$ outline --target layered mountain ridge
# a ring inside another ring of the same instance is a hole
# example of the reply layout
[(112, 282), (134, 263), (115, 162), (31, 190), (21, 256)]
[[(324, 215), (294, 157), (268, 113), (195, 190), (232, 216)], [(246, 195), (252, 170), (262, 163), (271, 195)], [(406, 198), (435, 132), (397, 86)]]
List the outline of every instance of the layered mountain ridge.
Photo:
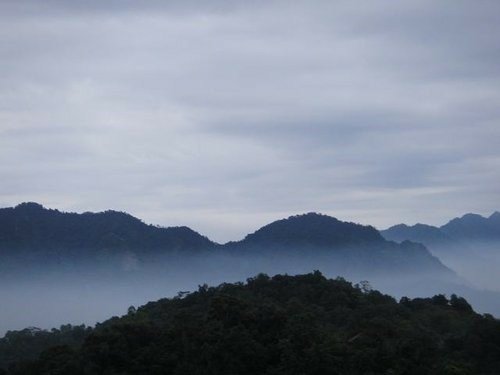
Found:
[(461, 217), (452, 219), (447, 223), (439, 227), (422, 224), (418, 224), (411, 226), (400, 224), (380, 232), (386, 239), (398, 242), (409, 240), (422, 243), (447, 266), (455, 271), (459, 276), (470, 281), (475, 287), (500, 292), (500, 285), (496, 276), (500, 265), (500, 212), (495, 212), (487, 218), (477, 214), (466, 214)]
[(422, 245), (408, 241), (398, 244), (384, 239), (374, 227), (341, 221), (330, 216), (314, 213), (293, 216), (273, 222), (248, 235), (243, 240), (219, 245), (187, 227), (172, 227), (164, 228), (148, 225), (136, 218), (123, 212), (109, 211), (98, 213), (68, 213), (47, 209), (37, 203), (24, 203), (12, 208), (0, 209), (0, 255), (24, 254), (23, 261), (34, 258), (45, 262), (51, 259), (57, 259), (58, 264), (74, 263), (78, 265), (82, 259), (88, 264), (93, 259), (111, 259), (129, 268), (131, 263), (150, 258), (169, 257), (173, 254), (189, 262), (195, 258), (222, 256), (240, 257), (239, 262), (250, 262), (248, 256), (260, 256), (259, 262), (255, 262), (255, 272), (259, 272), (258, 268), (277, 261), (280, 272), (307, 267), (313, 269), (324, 263), (335, 273), (354, 274), (416, 271), (423, 272), (452, 274), (447, 268)]
[(464, 243), (477, 242), (493, 242), (500, 241), (500, 212), (497, 211), (488, 217), (470, 213), (466, 214), (461, 217), (452, 219), (447, 223), (439, 227), (419, 223), (412, 226), (401, 224), (396, 225), (380, 232), (386, 239), (399, 242), (409, 240), (422, 243), (427, 246), (434, 247), (450, 246), (458, 242)]
[[(399, 243), (385, 239), (374, 227), (342, 221), (330, 216), (314, 213), (293, 216), (270, 223), (237, 241), (220, 245), (187, 227), (162, 228), (147, 224), (126, 213), (114, 211), (95, 213), (67, 213), (45, 208), (35, 203), (24, 203), (12, 208), (0, 209), (0, 276), (4, 287), (4, 293), (25, 294), (24, 300), (31, 301), (33, 288), (44, 279), (44, 286), (35, 293), (37, 298), (43, 293), (49, 299), (60, 299), (50, 294), (70, 288), (79, 300), (66, 307), (73, 317), (86, 307), (73, 311), (73, 304), (85, 297), (92, 302), (102, 294), (102, 300), (112, 300), (121, 305), (135, 296), (147, 295), (149, 299), (161, 296), (171, 287), (186, 290), (207, 280), (216, 283), (227, 281), (240, 281), (261, 272), (269, 274), (298, 274), (318, 270), (333, 277), (341, 276), (354, 281), (368, 280), (376, 287), (395, 296), (409, 296), (459, 293), (469, 299), (478, 310), (500, 314), (498, 295), (471, 288), (466, 280), (455, 273), (456, 269), (444, 264), (422, 244), (406, 240)], [(11, 307), (12, 312), (25, 307), (20, 303)], [(31, 325), (33, 321), (16, 323), (21, 327)], [(0, 325), (0, 331), (11, 327)]]
[(10, 251), (30, 251), (34, 252), (47, 250), (63, 252), (78, 252), (83, 255), (89, 252), (105, 250), (133, 250), (140, 249), (145, 252), (166, 249), (171, 251), (180, 250), (197, 250), (209, 248), (216, 245), (212, 241), (189, 228), (184, 226), (163, 228), (145, 224), (140, 220), (126, 213), (110, 210), (97, 213), (86, 212), (81, 214), (64, 212), (45, 208), (39, 204), (31, 202), (20, 204), (12, 208), (0, 208), (0, 252), (6, 253)]

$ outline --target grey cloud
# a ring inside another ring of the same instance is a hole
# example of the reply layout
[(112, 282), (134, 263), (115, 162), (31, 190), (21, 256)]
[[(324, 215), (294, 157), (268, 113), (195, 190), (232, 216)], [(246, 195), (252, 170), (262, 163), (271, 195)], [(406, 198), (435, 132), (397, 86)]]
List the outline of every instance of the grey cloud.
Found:
[(302, 2), (268, 1), (238, 2), (88, 1), (3, 1), (0, 5), (0, 167), (3, 182), (0, 191), (0, 203), (7, 206), (29, 199), (62, 209), (82, 211), (112, 208), (129, 211), (151, 222), (166, 225), (188, 224), (219, 241), (235, 239), (270, 219), (312, 210), (382, 227), (401, 221), (438, 222), (466, 211), (491, 212), (500, 196), (494, 187), (500, 185), (500, 106), (499, 58), (500, 8), (497, 1), (446, 1)]

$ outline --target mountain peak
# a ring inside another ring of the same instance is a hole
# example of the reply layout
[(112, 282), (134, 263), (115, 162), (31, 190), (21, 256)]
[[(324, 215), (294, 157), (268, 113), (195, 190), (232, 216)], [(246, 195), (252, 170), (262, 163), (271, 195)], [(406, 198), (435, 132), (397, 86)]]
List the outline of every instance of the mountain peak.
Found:
[(0, 251), (20, 251), (44, 253), (75, 252), (81, 255), (93, 253), (111, 248), (126, 251), (133, 250), (139, 253), (187, 250), (199, 250), (211, 248), (216, 245), (205, 237), (186, 227), (174, 227), (164, 228), (145, 224), (139, 219), (125, 212), (110, 210), (95, 213), (91, 212), (79, 213), (62, 212), (54, 209), (48, 209), (37, 203), (31, 202), (26, 202), (11, 208), (0, 209)]
[(455, 218), (448, 223), (441, 227), (441, 230), (448, 235), (457, 239), (472, 240), (489, 240), (497, 238), (500, 238), (500, 226), (498, 226), (500, 214), (496, 212), (487, 218), (477, 214), (472, 214), (470, 213), (465, 215), (460, 218)]
[(462, 216), (459, 220), (472, 221), (480, 221), (485, 219), (486, 218), (481, 215), (473, 213), (466, 213), (466, 214)]
[(400, 229), (405, 229), (412, 228), (409, 225), (402, 223), (400, 224), (399, 224), (392, 226), (391, 227), (386, 229), (387, 230)]
[(19, 204), (14, 207), (15, 210), (30, 211), (39, 211), (46, 210), (46, 208), (42, 205), (38, 203), (34, 202), (24, 202)]
[(498, 211), (496, 211), (488, 217), (490, 218), (488, 219), (493, 220), (500, 220), (500, 212)]
[(382, 235), (388, 240), (399, 242), (406, 240), (423, 243), (427, 245), (443, 244), (449, 242), (450, 239), (436, 227), (425, 224), (418, 223), (412, 226), (408, 226), (404, 224), (395, 225), (385, 230), (381, 231)]
[(305, 214), (296, 215), (273, 222), (246, 236), (242, 242), (247, 244), (256, 245), (273, 245), (286, 246), (290, 245), (311, 246), (331, 247), (357, 244), (355, 245), (384, 241), (376, 229), (372, 227), (348, 222), (344, 222), (330, 216), (313, 212)]

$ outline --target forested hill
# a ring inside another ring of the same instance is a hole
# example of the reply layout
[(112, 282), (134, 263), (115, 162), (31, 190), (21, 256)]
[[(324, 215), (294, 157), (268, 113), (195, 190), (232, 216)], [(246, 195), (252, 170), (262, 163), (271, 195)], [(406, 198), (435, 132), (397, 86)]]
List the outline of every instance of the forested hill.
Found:
[[(187, 262), (193, 262), (193, 257), (183, 257), (184, 253), (196, 256), (203, 250), (210, 250), (202, 254), (217, 263), (224, 260), (211, 256), (230, 255), (236, 263), (231, 265), (224, 261), (229, 270), (241, 269), (240, 263), (253, 262), (252, 273), (260, 272), (263, 265), (270, 265), (269, 258), (276, 260), (276, 269), (266, 269), (273, 273), (292, 272), (300, 265), (303, 273), (327, 264), (332, 274), (355, 275), (365, 278), (378, 274), (395, 273), (452, 276), (452, 272), (447, 268), (422, 245), (409, 242), (399, 244), (385, 240), (375, 228), (338, 220), (330, 216), (314, 213), (292, 216), (269, 224), (248, 235), (241, 241), (219, 245), (187, 227), (174, 227), (164, 228), (148, 225), (126, 213), (114, 211), (95, 213), (68, 213), (46, 208), (36, 203), (24, 203), (15, 207), (0, 209), (0, 256), (11, 255), (16, 262), (4, 262), (3, 267), (14, 277), (18, 277), (17, 271), (31, 265), (41, 273), (52, 263), (57, 269), (61, 263), (67, 267), (82, 267), (88, 265), (102, 264), (102, 269), (127, 270), (131, 263), (136, 271), (149, 256), (176, 254)], [(245, 257), (260, 255), (259, 263)], [(153, 258), (157, 264), (166, 258)]]
[(292, 216), (286, 219), (278, 220), (267, 225), (248, 235), (242, 241), (232, 244), (242, 246), (284, 246), (288, 247), (293, 246), (311, 246), (331, 248), (347, 246), (372, 245), (377, 245), (385, 241), (378, 231), (374, 227), (361, 225), (353, 223), (341, 221), (333, 217), (316, 213), (308, 213), (308, 214)]
[(331, 274), (354, 275), (363, 275), (366, 279), (381, 274), (430, 275), (441, 277), (453, 277), (453, 272), (445, 266), (422, 245), (408, 241), (401, 244), (385, 240), (375, 228), (350, 222), (344, 222), (326, 215), (315, 213), (309, 213), (275, 221), (246, 236), (242, 241), (226, 243), (222, 249), (230, 253), (244, 255), (253, 254), (257, 256), (293, 261), (298, 260), (311, 266), (309, 270), (328, 264)]
[[(452, 295), (450, 299), (440, 295), (430, 298), (403, 299), (399, 302), (364, 285), (357, 287), (341, 279), (326, 279), (318, 271), (310, 274), (295, 276), (256, 276), (245, 283), (223, 284), (217, 287), (201, 286), (198, 291), (185, 296), (148, 303), (120, 318), (112, 318), (89, 332), (77, 327), (74, 334), (84, 343), (76, 345), (67, 328), (64, 334), (58, 330), (44, 338), (47, 343), (59, 342), (59, 346), (48, 348), (34, 361), (27, 360), (10, 365), (9, 375), (88, 374), (147, 374), (252, 375), (256, 374), (281, 375), (337, 374), (341, 375), (374, 374), (442, 375), (461, 374), (498, 374), (500, 367), (500, 322), (489, 315), (476, 314), (465, 299)], [(14, 344), (27, 350), (36, 332), (24, 339), (0, 341), (0, 357), (6, 352), (12, 353)]]
[(68, 253), (75, 252), (85, 255), (88, 251), (111, 250), (140, 250), (145, 252), (155, 250), (161, 251), (192, 250), (210, 248), (214, 243), (187, 227), (176, 227), (162, 228), (146, 224), (131, 215), (122, 212), (108, 211), (97, 213), (69, 213), (51, 209), (47, 209), (36, 203), (24, 203), (12, 208), (0, 208), (0, 253), (16, 253), (26, 251), (33, 253), (52, 253), (56, 251), (62, 251)]

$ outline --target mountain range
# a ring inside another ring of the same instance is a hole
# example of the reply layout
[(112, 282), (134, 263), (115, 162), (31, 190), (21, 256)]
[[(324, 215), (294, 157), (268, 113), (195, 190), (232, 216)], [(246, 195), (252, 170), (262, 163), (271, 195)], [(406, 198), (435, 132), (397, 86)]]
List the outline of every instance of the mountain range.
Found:
[(451, 246), (458, 243), (462, 244), (480, 242), (495, 242), (500, 241), (500, 212), (495, 212), (487, 218), (477, 214), (468, 213), (459, 218), (454, 218), (447, 223), (439, 227), (423, 224), (418, 224), (411, 226), (404, 224), (396, 225), (380, 232), (386, 239), (399, 242), (407, 240), (418, 242), (423, 244), (432, 248), (436, 247)]
[[(473, 284), (461, 269), (432, 252), (422, 243), (414, 242), (424, 237), (389, 237), (396, 229), (380, 232), (373, 227), (339, 220), (316, 212), (292, 216), (272, 222), (236, 241), (220, 244), (187, 227), (161, 227), (149, 225), (126, 213), (117, 211), (70, 213), (46, 208), (36, 203), (23, 203), (14, 207), (0, 209), (0, 292), (12, 302), (5, 305), (16, 323), (0, 324), (0, 331), (44, 321), (52, 322), (49, 314), (33, 314), (33, 320), (24, 315), (16, 315), (20, 309), (36, 310), (38, 300), (40, 308), (48, 308), (43, 301), (64, 300), (78, 296), (72, 303), (64, 304), (65, 316), (73, 316), (74, 321), (97, 321), (102, 315), (95, 315), (85, 307), (100, 299), (102, 307), (105, 303), (110, 313), (118, 306), (135, 301), (143, 302), (163, 296), (169, 290), (188, 290), (202, 283), (238, 282), (262, 272), (269, 274), (299, 274), (318, 270), (331, 277), (340, 276), (353, 281), (369, 280), (373, 286), (394, 296), (429, 296), (437, 293), (448, 294), (457, 293), (467, 298), (478, 311), (500, 315), (500, 290), (488, 288), (491, 283)], [(440, 227), (416, 226), (426, 235), (436, 241), (455, 241), (451, 229), (445, 233)], [(494, 222), (499, 218), (496, 214), (485, 220)], [(454, 221), (448, 228), (457, 228), (460, 224)], [(487, 232), (492, 239), (495, 230)], [(60, 306), (55, 313), (63, 314)]]
[(468, 280), (477, 288), (500, 292), (500, 285), (497, 276), (500, 265), (500, 213), (496, 212), (488, 217), (470, 213), (458, 218), (453, 219), (447, 223), (439, 227), (422, 224), (418, 224), (411, 226), (400, 224), (380, 232), (386, 239), (398, 242), (410, 240), (423, 244), (447, 266), (452, 269), (461, 277)]
[(24, 203), (15, 207), (0, 209), (0, 254), (7, 257), (21, 256), (25, 262), (43, 260), (44, 264), (53, 260), (60, 262), (90, 262), (94, 259), (130, 257), (140, 260), (172, 256), (223, 255), (253, 257), (280, 257), (283, 265), (291, 259), (305, 264), (312, 259), (311, 267), (318, 263), (318, 257), (336, 266), (353, 272), (365, 272), (368, 268), (372, 273), (378, 269), (385, 273), (389, 268), (394, 272), (406, 272), (417, 269), (421, 272), (452, 273), (422, 245), (406, 241), (400, 244), (384, 239), (374, 227), (345, 222), (329, 216), (315, 213), (294, 216), (273, 222), (248, 235), (241, 241), (218, 244), (187, 227), (174, 227), (164, 228), (146, 224), (131, 215), (122, 212), (108, 211), (97, 213), (68, 213), (47, 209), (36, 203)]

